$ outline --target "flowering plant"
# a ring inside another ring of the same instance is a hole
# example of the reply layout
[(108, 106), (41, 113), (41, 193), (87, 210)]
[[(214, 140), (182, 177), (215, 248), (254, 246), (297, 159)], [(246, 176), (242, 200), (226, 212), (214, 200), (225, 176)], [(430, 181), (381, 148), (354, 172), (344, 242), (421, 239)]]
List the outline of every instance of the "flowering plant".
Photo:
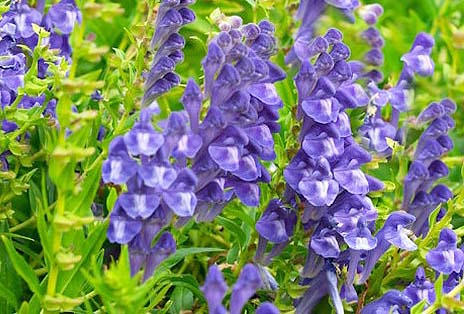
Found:
[(0, 150), (0, 313), (255, 313), (260, 314), (305, 313), (461, 313), (464, 290), (464, 235), (463, 83), (463, 4), (458, 1), (424, 1), (419, 4), (389, 0), (370, 1), (346, 0), (242, 0), (220, 1), (166, 0), (154, 1), (0, 0), (0, 91), (1, 113)]

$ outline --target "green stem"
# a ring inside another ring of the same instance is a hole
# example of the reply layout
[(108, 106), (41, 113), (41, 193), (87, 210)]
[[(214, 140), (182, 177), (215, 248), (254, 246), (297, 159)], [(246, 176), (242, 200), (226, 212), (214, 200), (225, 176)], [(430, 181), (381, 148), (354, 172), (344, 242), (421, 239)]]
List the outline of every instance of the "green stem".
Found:
[(461, 280), (461, 281), (456, 287), (443, 297), (437, 300), (429, 307), (422, 312), (422, 314), (432, 314), (439, 309), (443, 307), (442, 301), (444, 298), (448, 298), (452, 299), (462, 292), (461, 291), (464, 289), (464, 280)]
[[(59, 267), (55, 259), (51, 264), (48, 278), (47, 289), (47, 295), (51, 296), (55, 296), (58, 277), (59, 271)], [(62, 231), (58, 230), (52, 226), (53, 239), (52, 242), (52, 249), (53, 256), (54, 258), (61, 248), (62, 236)], [(63, 216), (65, 209), (65, 196), (62, 191), (58, 190), (57, 202), (55, 210), (55, 216)]]
[(35, 216), (31, 216), (30, 218), (19, 224), (15, 226), (10, 228), (9, 231), (13, 233), (26, 227), (30, 225), (35, 223), (36, 222), (36, 218)]

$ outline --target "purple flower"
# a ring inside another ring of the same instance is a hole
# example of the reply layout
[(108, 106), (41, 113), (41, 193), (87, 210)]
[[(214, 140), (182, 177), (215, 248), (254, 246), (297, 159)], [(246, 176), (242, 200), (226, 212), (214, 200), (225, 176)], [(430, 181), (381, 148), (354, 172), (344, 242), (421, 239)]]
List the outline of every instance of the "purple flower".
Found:
[(404, 309), (408, 309), (412, 306), (413, 302), (407, 295), (397, 290), (389, 290), (380, 298), (368, 304), (361, 309), (361, 314), (386, 314), (393, 313), (398, 314), (403, 313)]
[(238, 279), (234, 285), (232, 291), (230, 303), (230, 314), (240, 314), (243, 307), (246, 303), (255, 293), (257, 289), (261, 287), (262, 283), (258, 270), (255, 266), (251, 264), (247, 264), (242, 270), (240, 274)]
[(257, 314), (279, 314), (280, 312), (272, 303), (268, 302), (264, 302), (257, 308), (256, 313)]
[(391, 245), (395, 245), (395, 246), (405, 250), (412, 251), (417, 248), (416, 244), (408, 238), (409, 231), (405, 227), (409, 226), (415, 221), (415, 217), (403, 211), (398, 211), (390, 214), (384, 224), (384, 225), (375, 236), (377, 240), (377, 245), (375, 249), (368, 251), (365, 260), (365, 264), (362, 270), (361, 276), (358, 283), (363, 283), (367, 280), (377, 261), (388, 249)]
[(423, 33), (419, 33), (416, 37), (410, 52), (402, 56), (401, 60), (405, 63), (402, 74), (399, 80), (403, 79), (410, 80), (409, 76), (412, 71), (416, 73), (421, 76), (431, 76), (434, 71), (434, 63), (430, 56), (433, 47), (435, 43), (433, 38), (429, 34)]
[(40, 25), (42, 21), (42, 14), (35, 9), (30, 7), (25, 3), (12, 4), (11, 9), (14, 15), (14, 22), (16, 26), (16, 33), (18, 37), (29, 38), (35, 34), (31, 24), (34, 24)]
[(387, 155), (391, 153), (391, 149), (387, 143), (387, 138), (394, 139), (397, 131), (395, 127), (380, 118), (371, 117), (366, 119), (364, 124), (360, 127), (359, 132), (363, 137), (363, 140), (366, 146), (382, 155)]
[(222, 301), (228, 288), (228, 287), (219, 268), (215, 265), (210, 266), (210, 267), (203, 286), (201, 289), (208, 303), (208, 306), (210, 313), (216, 313), (219, 309), (223, 309)]
[(51, 27), (57, 28), (59, 32), (63, 34), (70, 34), (72, 31), (76, 22), (80, 24), (82, 21), (82, 15), (76, 5), (74, 0), (62, 0), (58, 3), (53, 5), (49, 10), (45, 18), (46, 19), (46, 23), (50, 23)]
[(303, 284), (308, 285), (309, 283), (309, 287), (303, 296), (295, 302), (297, 303), (295, 314), (311, 313), (313, 309), (325, 295), (330, 295), (336, 313), (340, 314), (344, 313), (342, 302), (339, 294), (337, 284), (338, 286), (337, 278), (333, 264), (327, 263), (317, 276), (311, 279), (304, 281)]
[(445, 228), (440, 232), (439, 241), (436, 248), (428, 252), (426, 256), (427, 263), (435, 270), (444, 274), (450, 274), (453, 272), (460, 272), (463, 266), (464, 262), (464, 253), (461, 249), (457, 248), (457, 237), (455, 233), (450, 229)]
[[(252, 264), (247, 264), (241, 271), (239, 277), (233, 287), (230, 300), (230, 314), (240, 314), (244, 306), (257, 290), (262, 287), (262, 282), (258, 268)], [(212, 265), (209, 269), (205, 282), (201, 289), (208, 303), (209, 313), (228, 313), (222, 303), (223, 299), (228, 289), (228, 287), (218, 266)], [(268, 302), (265, 302), (257, 309), (257, 313), (280, 313), (273, 305)]]
[(125, 212), (119, 202), (116, 203), (110, 215), (110, 223), (107, 234), (108, 238), (111, 242), (115, 242), (123, 244), (127, 244), (141, 231), (142, 227), (142, 223), (138, 220), (130, 218)]
[(146, 259), (146, 264), (143, 277), (143, 281), (147, 280), (153, 273), (159, 264), (168, 257), (173, 254), (176, 250), (176, 243), (171, 233), (166, 232), (162, 234), (157, 242), (151, 250)]
[(412, 305), (414, 305), (422, 301), (422, 300), (426, 300), (428, 305), (431, 305), (435, 300), (435, 292), (433, 283), (427, 280), (423, 267), (419, 267), (416, 272), (415, 279), (409, 286), (405, 288), (404, 293), (407, 296), (412, 300)]
[[(267, 264), (273, 256), (278, 255), (288, 242), (293, 234), (297, 219), (296, 213), (291, 209), (285, 207), (278, 199), (274, 199), (269, 202), (268, 206), (261, 217), (256, 224), (256, 229), (259, 234), (258, 248), (256, 254), (255, 259), (265, 264)], [(274, 243), (273, 249), (265, 259), (264, 258), (265, 249), (268, 242)]]
[(128, 154), (126, 146), (124, 142), (123, 137), (117, 137), (110, 143), (109, 154), (108, 159), (104, 163), (102, 169), (102, 177), (104, 182), (110, 182), (116, 184), (124, 184), (136, 173), (137, 169), (137, 164)]

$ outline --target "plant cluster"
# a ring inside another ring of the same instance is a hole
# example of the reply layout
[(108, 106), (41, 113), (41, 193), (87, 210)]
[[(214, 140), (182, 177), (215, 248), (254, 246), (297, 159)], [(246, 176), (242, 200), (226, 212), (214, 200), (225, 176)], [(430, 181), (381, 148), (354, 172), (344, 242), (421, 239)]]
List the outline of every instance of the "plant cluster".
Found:
[[(464, 309), (464, 250), (460, 238), (464, 233), (464, 203), (462, 141), (461, 94), (428, 93), (427, 89), (440, 88), (436, 75), (458, 76), (458, 61), (454, 61), (453, 72), (434, 60), (435, 50), (445, 48), (436, 31), (438, 23), (428, 33), (421, 31), (399, 51), (397, 70), (389, 66), (396, 61), (390, 51), (391, 31), (382, 25), (390, 13), (390, 5), (347, 0), (255, 1), (230, 1), (252, 7), (252, 17), (225, 7), (213, 11), (208, 4), (189, 0), (122, 1), (1, 1), (0, 40), (0, 100), (2, 104), (0, 142), (0, 313), (102, 313), (208, 313), (217, 314), (338, 313), (384, 314), (391, 313), (458, 313)], [(286, 15), (281, 29), (275, 14)], [(445, 0), (440, 15), (453, 5)], [(439, 60), (446, 60), (446, 51), (441, 50)], [(120, 31), (113, 26), (127, 23)]]

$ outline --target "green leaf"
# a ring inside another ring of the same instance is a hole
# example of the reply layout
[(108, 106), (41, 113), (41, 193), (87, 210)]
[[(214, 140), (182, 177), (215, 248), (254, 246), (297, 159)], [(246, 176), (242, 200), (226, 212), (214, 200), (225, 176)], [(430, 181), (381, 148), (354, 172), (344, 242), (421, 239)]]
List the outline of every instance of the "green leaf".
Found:
[(0, 281), (0, 298), (2, 298), (8, 303), (12, 305), (16, 310), (18, 307), (17, 299), (15, 295), (15, 294), (11, 292), (11, 287), (8, 287), (3, 284), (4, 283)]
[(101, 162), (99, 162), (97, 166), (89, 172), (87, 172), (83, 181), (80, 185), (78, 194), (71, 197), (67, 200), (67, 204), (69, 204), (69, 208), (70, 212), (74, 213), (81, 216), (86, 216), (91, 214), (90, 208), (93, 201), (96, 193), (100, 185), (101, 169)]
[(239, 253), (240, 250), (239, 245), (238, 243), (234, 243), (231, 248), (230, 248), (226, 258), (226, 262), (229, 264), (232, 264), (237, 261), (237, 260)]
[(168, 279), (171, 284), (177, 287), (181, 287), (186, 288), (192, 292), (197, 297), (203, 302), (205, 301), (204, 296), (200, 289), (199, 290), (199, 285), (195, 278), (191, 275), (171, 275)]
[(180, 313), (185, 310), (190, 310), (192, 309), (193, 299), (193, 293), (188, 289), (182, 286), (177, 286), (172, 293), (170, 297), (170, 299), (174, 301), (174, 302), (169, 311), (171, 314), (175, 314)]
[[(429, 216), (428, 220), (430, 228), (431, 227), (435, 225), (437, 221), (437, 217), (442, 207), (441, 203), (440, 205), (435, 208)], [(432, 230), (432, 228), (429, 229)]]
[(436, 280), (434, 284), (436, 299), (439, 302), (441, 302), (442, 297), (443, 293), (443, 274), (440, 274), (440, 275), (437, 280)]
[(3, 235), (1, 236), (2, 240), (5, 245), (6, 250), (16, 271), (23, 279), (28, 285), (32, 292), (42, 296), (44, 292), (40, 286), (39, 281), (32, 268), (16, 250), (13, 244), (10, 239)]
[(227, 214), (230, 214), (235, 217), (240, 219), (247, 225), (253, 229), (254, 229), (256, 223), (253, 218), (248, 215), (246, 211), (240, 209), (240, 206), (228, 206), (224, 209)]
[(427, 301), (428, 300), (424, 299), (418, 303), (411, 308), (411, 314), (420, 314), (422, 313), (427, 302)]
[(112, 188), (111, 186), (110, 191), (106, 200), (106, 206), (109, 212), (110, 211), (113, 209), (113, 208), (116, 201), (118, 197), (118, 195), (117, 191), (113, 186)]
[(226, 218), (221, 216), (217, 216), (216, 220), (219, 224), (225, 227), (225, 229), (229, 231), (237, 237), (239, 241), (242, 248), (245, 246), (246, 240), (247, 239), (246, 235), (240, 226), (232, 220)]
[(68, 295), (72, 295), (77, 296), (80, 291), (79, 290), (80, 286), (84, 283), (85, 279), (80, 272), (81, 269), (90, 267), (91, 261), (91, 257), (96, 255), (101, 249), (101, 247), (106, 238), (106, 234), (107, 224), (103, 223), (98, 225), (93, 229), (85, 240), (83, 246), (82, 244), (80, 255), (82, 256), (81, 260), (77, 263), (71, 272), (66, 273), (66, 275), (61, 277), (58, 284), (61, 293)]
[(215, 248), (208, 248), (195, 247), (191, 248), (185, 248), (179, 249), (172, 255), (164, 261), (163, 260), (162, 265), (164, 265), (167, 267), (171, 268), (187, 256), (192, 255), (197, 255), (202, 253), (215, 252), (219, 252), (223, 251), (223, 249)]
[(50, 233), (48, 231), (48, 225), (46, 219), (46, 213), (43, 204), (41, 200), (42, 196), (39, 187), (33, 182), (31, 182), (29, 193), (29, 200), (32, 208), (34, 209), (37, 221), (36, 224), (38, 233), (40, 238), (40, 242), (45, 256), (46, 263), (51, 263), (53, 256), (51, 245)]

